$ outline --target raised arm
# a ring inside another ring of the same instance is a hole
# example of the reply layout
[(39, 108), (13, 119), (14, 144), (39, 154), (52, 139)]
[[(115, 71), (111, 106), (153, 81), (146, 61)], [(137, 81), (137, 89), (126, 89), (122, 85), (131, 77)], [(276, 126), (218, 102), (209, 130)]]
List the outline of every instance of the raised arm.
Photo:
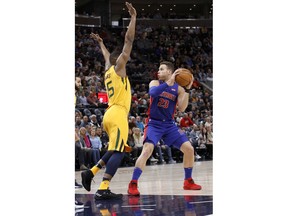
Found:
[(91, 33), (90, 36), (92, 38), (98, 42), (100, 46), (101, 50), (105, 60), (105, 70), (106, 70), (111, 66), (109, 58), (110, 57), (110, 53), (105, 46), (103, 42), (103, 39), (97, 34)]
[(121, 76), (121, 77), (125, 77), (126, 75), (126, 69), (125, 67), (130, 57), (130, 52), (131, 54), (135, 33), (136, 19), (137, 13), (135, 9), (132, 5), (132, 4), (127, 2), (125, 3), (131, 17), (129, 25), (126, 33), (125, 36), (124, 46), (123, 47), (122, 52), (118, 58), (116, 62), (115, 70), (117, 74)]

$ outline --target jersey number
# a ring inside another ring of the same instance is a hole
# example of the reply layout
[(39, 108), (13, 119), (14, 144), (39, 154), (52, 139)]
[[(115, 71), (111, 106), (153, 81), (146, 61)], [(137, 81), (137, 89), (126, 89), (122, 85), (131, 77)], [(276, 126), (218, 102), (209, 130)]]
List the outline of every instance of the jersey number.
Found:
[(114, 94), (114, 87), (110, 85), (112, 85), (112, 81), (108, 81), (110, 82), (107, 82), (106, 89), (108, 90), (108, 94), (109, 100)]
[(163, 98), (160, 98), (158, 103), (157, 106), (165, 108), (168, 108), (169, 104), (169, 101)]

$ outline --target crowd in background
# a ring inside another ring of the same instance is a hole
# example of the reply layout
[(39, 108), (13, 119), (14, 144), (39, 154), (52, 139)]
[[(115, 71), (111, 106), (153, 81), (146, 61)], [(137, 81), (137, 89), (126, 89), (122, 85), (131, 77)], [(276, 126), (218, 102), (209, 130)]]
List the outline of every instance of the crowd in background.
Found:
[[(185, 131), (195, 150), (195, 159), (213, 159), (212, 147), (213, 141), (213, 94), (201, 84), (213, 80), (212, 55), (212, 29), (201, 28), (183, 29), (173, 29), (169, 27), (154, 28), (138, 25), (136, 29), (136, 33), (131, 58), (127, 65), (127, 73), (131, 82), (132, 96), (131, 107), (129, 115), (129, 136), (128, 143), (133, 149), (131, 153), (127, 153), (122, 162), (122, 166), (133, 166), (142, 149), (143, 143), (143, 133), (149, 102), (148, 86), (150, 81), (157, 78), (157, 73), (160, 61), (167, 60), (173, 62), (176, 68), (183, 67), (191, 70), (195, 79), (192, 90), (190, 94), (189, 105), (184, 113), (175, 112), (175, 122), (181, 129)], [(98, 33), (103, 39), (105, 45), (110, 52), (123, 45), (125, 29), (104, 28), (100, 29), (96, 28), (76, 27), (75, 40), (75, 76), (80, 77), (82, 85), (77, 95), (75, 115), (76, 144), (76, 168), (82, 170), (86, 169), (94, 165), (107, 150), (109, 139), (102, 126), (102, 120), (107, 104), (98, 99), (99, 92), (105, 92), (103, 77), (104, 73), (104, 59), (97, 42), (93, 41), (89, 36), (90, 32)], [(160, 140), (149, 161), (150, 164), (174, 163), (182, 161), (182, 153), (177, 149), (168, 147)]]

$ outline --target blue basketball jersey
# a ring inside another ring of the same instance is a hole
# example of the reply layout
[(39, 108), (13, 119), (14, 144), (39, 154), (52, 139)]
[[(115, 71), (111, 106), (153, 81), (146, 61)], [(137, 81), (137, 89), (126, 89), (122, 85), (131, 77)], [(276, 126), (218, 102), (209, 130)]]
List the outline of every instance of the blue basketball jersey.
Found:
[[(174, 120), (174, 115), (176, 108), (177, 101), (178, 95), (178, 85), (175, 81), (175, 83), (173, 86), (169, 86), (158, 96), (154, 98), (151, 95), (150, 100), (150, 106), (147, 113), (149, 118), (152, 119), (163, 121), (170, 121)], [(159, 80), (160, 84), (164, 82)]]

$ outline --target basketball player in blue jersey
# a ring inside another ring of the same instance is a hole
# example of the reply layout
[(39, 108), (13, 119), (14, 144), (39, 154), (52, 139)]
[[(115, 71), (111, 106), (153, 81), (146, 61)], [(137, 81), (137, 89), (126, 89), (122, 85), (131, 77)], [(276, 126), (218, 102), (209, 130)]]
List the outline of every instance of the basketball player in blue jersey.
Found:
[(91, 189), (91, 181), (96, 174), (102, 167), (107, 166), (101, 183), (94, 196), (94, 200), (121, 199), (123, 195), (112, 193), (109, 188), (111, 179), (112, 179), (121, 163), (125, 152), (131, 151), (131, 149), (127, 143), (129, 126), (128, 128), (128, 116), (131, 104), (131, 87), (126, 71), (126, 65), (129, 59), (132, 48), (135, 35), (136, 18), (137, 12), (131, 3), (125, 2), (126, 6), (131, 17), (130, 22), (125, 37), (124, 45), (121, 53), (116, 51), (111, 53), (107, 50), (100, 36), (92, 33), (91, 37), (95, 39), (99, 44), (105, 60), (105, 78), (104, 80), (109, 100), (107, 109), (105, 112), (103, 119), (103, 126), (109, 137), (108, 151), (103, 156), (90, 170), (83, 171), (81, 174), (82, 182), (83, 187), (89, 192)]
[(141, 194), (138, 189), (138, 180), (146, 164), (146, 162), (151, 155), (155, 146), (162, 137), (165, 144), (169, 146), (173, 146), (179, 149), (183, 152), (183, 163), (185, 175), (183, 189), (186, 190), (200, 190), (202, 186), (195, 184), (192, 175), (194, 160), (194, 150), (186, 135), (176, 125), (174, 121), (174, 114), (177, 106), (179, 111), (184, 112), (187, 107), (189, 98), (189, 91), (193, 83), (193, 78), (189, 85), (184, 89), (175, 82), (175, 77), (179, 72), (174, 72), (174, 66), (171, 62), (165, 61), (160, 63), (158, 74), (158, 80), (152, 80), (149, 85), (150, 105), (148, 112), (147, 124), (144, 130), (144, 144), (142, 152), (139, 158), (137, 159), (131, 180), (128, 187), (128, 194), (137, 196)]

